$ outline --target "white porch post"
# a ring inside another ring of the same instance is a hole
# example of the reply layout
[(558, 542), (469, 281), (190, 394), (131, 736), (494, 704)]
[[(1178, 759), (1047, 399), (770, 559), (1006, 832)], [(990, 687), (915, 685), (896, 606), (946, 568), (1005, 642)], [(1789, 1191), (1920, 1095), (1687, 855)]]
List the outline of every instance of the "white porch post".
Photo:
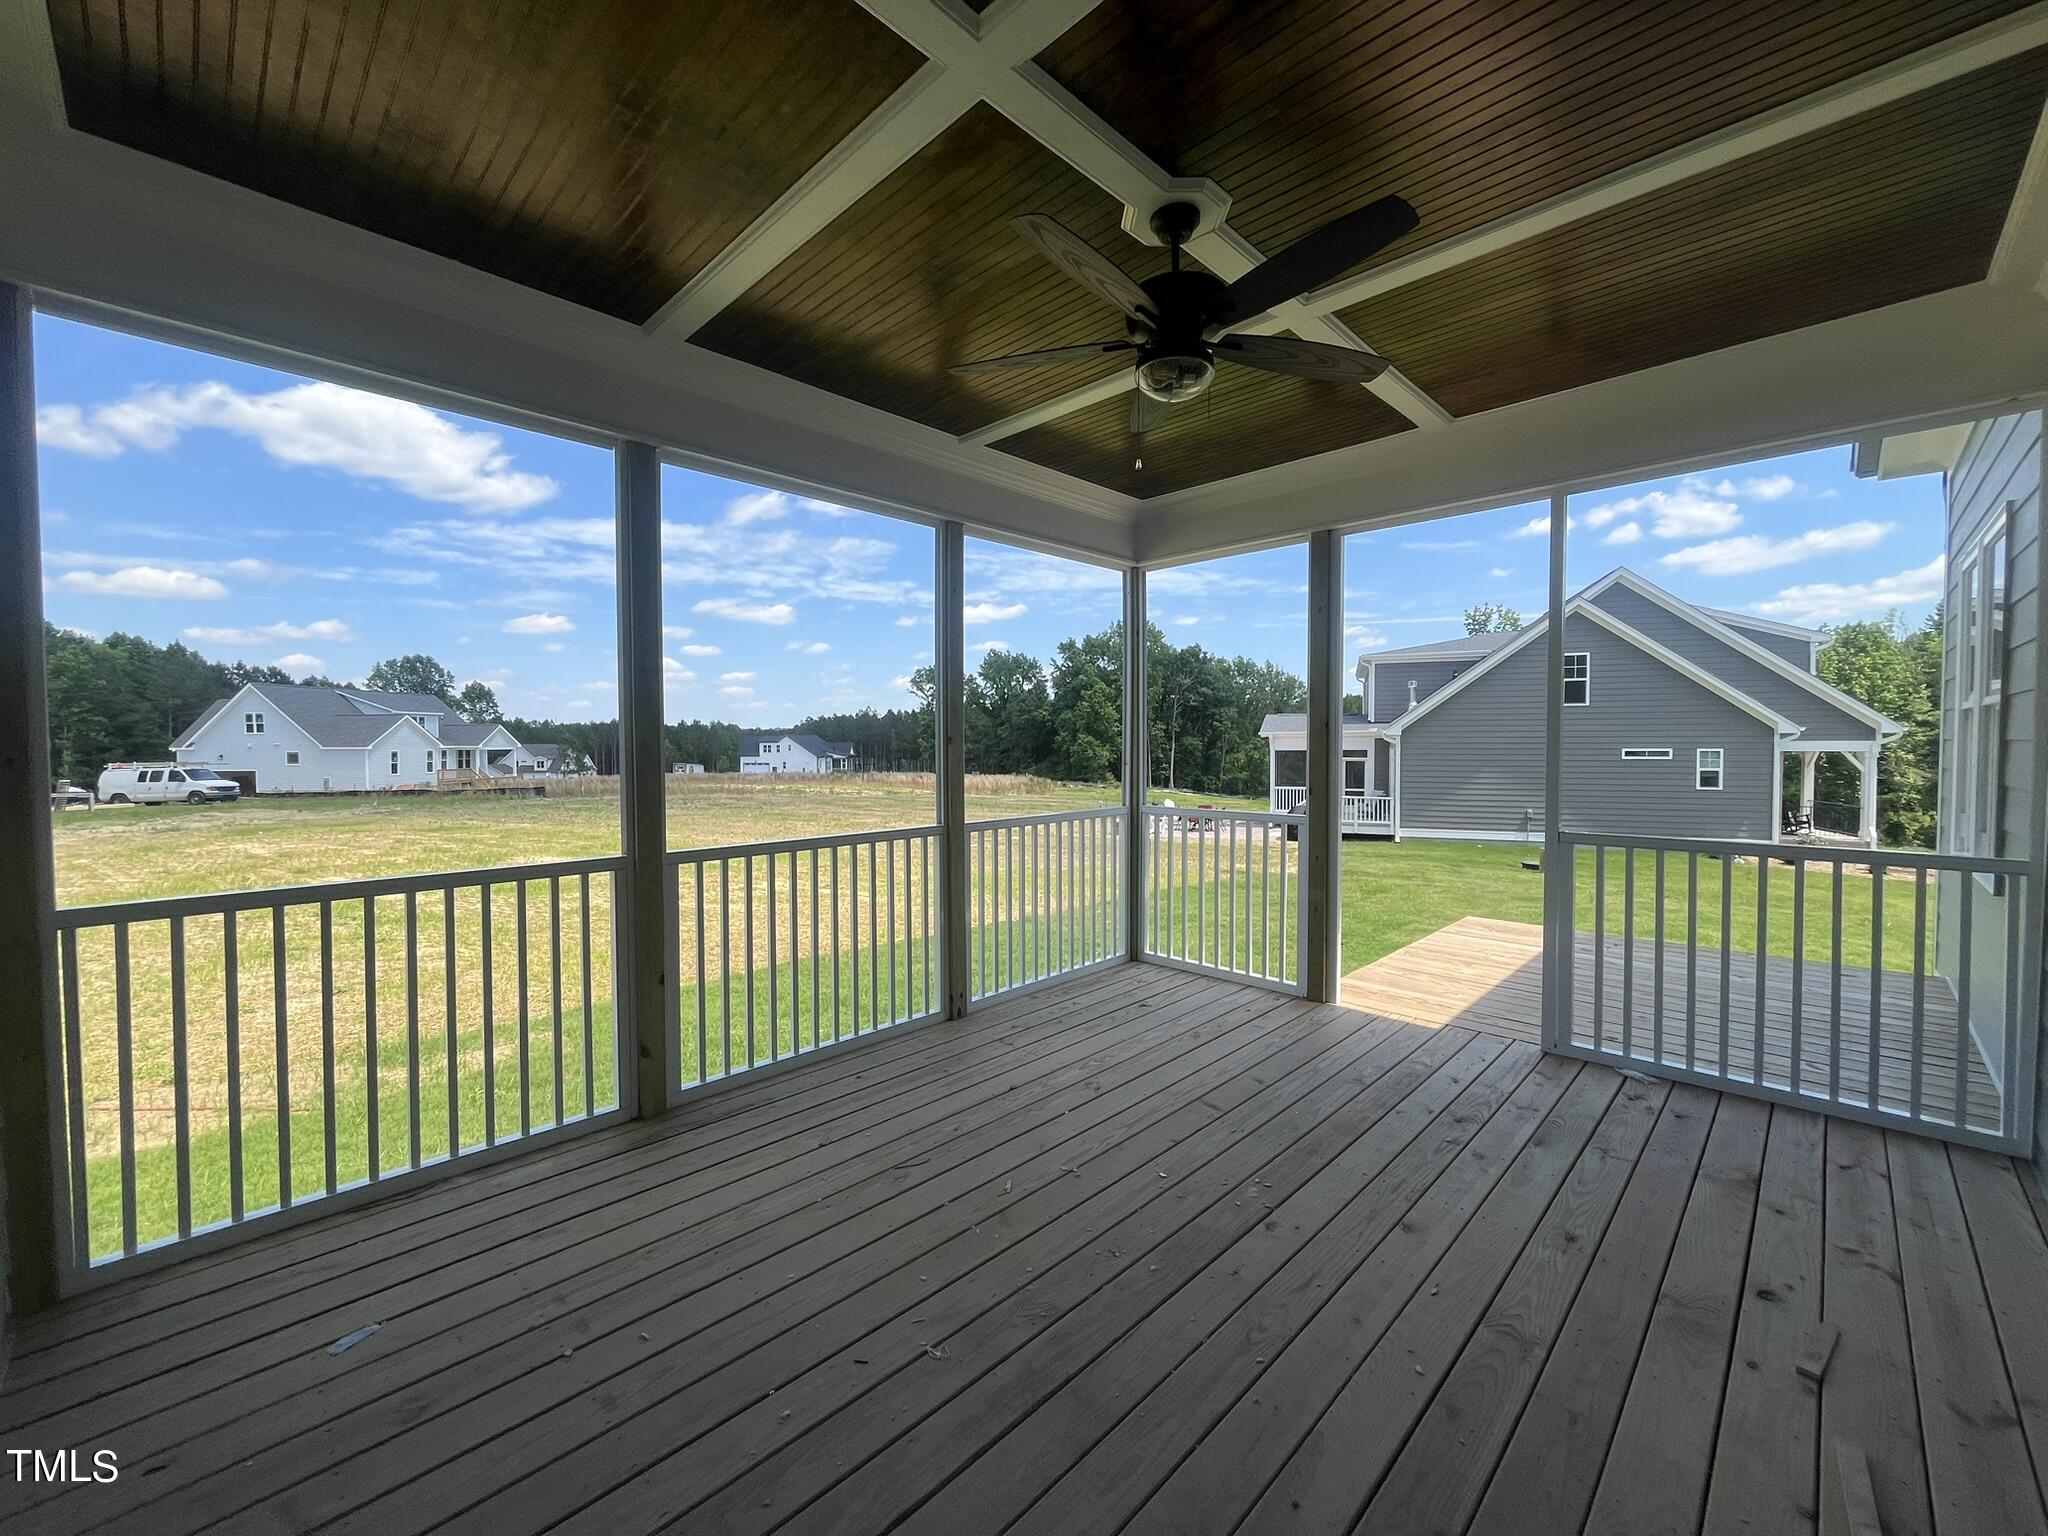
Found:
[(0, 737), (0, 847), (12, 849), (0, 888), (0, 990), (8, 1004), (0, 1013), (0, 1150), (4, 1164), (9, 1296), (14, 1310), (25, 1313), (46, 1308), (57, 1299), (61, 1224), (58, 1176), (63, 1121), (57, 1107), (58, 986), (54, 925), (55, 898), (50, 811), (50, 746), (46, 691), (32, 346), (32, 307), (25, 291), (0, 283), (0, 717), (9, 727)]
[[(671, 888), (666, 863), (665, 781), (662, 770), (662, 731), (665, 708), (661, 640), (660, 466), (655, 447), (628, 441), (616, 451), (621, 805), (626, 925), (622, 949), (623, 995), (634, 1056), (632, 1112), (645, 1118), (665, 1111), (677, 1076), (669, 1032), (669, 1002), (674, 995), (669, 948)], [(629, 1091), (622, 1072), (621, 1095)]]
[(1269, 738), (1269, 811), (1279, 811), (1277, 795), (1277, 762), (1278, 748), (1276, 742)]
[(1134, 960), (1145, 952), (1147, 928), (1146, 824), (1144, 811), (1150, 780), (1148, 662), (1145, 571), (1133, 567), (1124, 573), (1124, 734), (1125, 855), (1123, 873), (1125, 887), (1126, 955)]
[(936, 539), (935, 742), (938, 819), (942, 857), (940, 893), (939, 967), (946, 1018), (958, 1018), (967, 1011), (970, 988), (968, 969), (968, 849), (964, 799), (965, 763), (964, 718), (964, 527), (959, 522), (942, 522)]
[(1564, 1043), (1566, 1014), (1571, 1005), (1565, 970), (1573, 951), (1573, 871), (1562, 841), (1562, 682), (1565, 647), (1565, 567), (1568, 497), (1561, 492), (1552, 494), (1549, 521), (1549, 551), (1545, 681), (1546, 720), (1545, 753), (1544, 878), (1545, 946), (1542, 986), (1541, 1026), (1544, 1046), (1554, 1048)]
[(1808, 751), (1800, 753), (1800, 772), (1799, 811), (1810, 816), (1814, 809), (1817, 760), (1819, 753)]
[(1857, 755), (1861, 772), (1861, 787), (1859, 811), (1860, 835), (1863, 842), (1873, 848), (1877, 845), (1878, 768), (1879, 748), (1874, 747)]
[(1309, 543), (1309, 605), (1308, 706), (1306, 772), (1309, 814), (1301, 843), (1307, 909), (1303, 927), (1303, 976), (1308, 997), (1318, 1001), (1335, 1001), (1339, 994), (1342, 760), (1342, 537), (1331, 529), (1312, 533)]

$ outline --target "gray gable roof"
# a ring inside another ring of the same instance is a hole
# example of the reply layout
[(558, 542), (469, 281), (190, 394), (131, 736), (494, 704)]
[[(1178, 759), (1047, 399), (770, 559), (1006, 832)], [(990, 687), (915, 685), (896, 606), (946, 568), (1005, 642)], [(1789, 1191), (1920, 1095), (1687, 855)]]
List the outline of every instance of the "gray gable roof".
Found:
[(342, 687), (331, 691), (398, 713), (453, 715), (453, 708), (439, 697), (431, 694), (408, 692), (396, 692), (354, 687)]
[(473, 747), (479, 745), (492, 733), (501, 728), (501, 722), (491, 721), (472, 723), (459, 720), (452, 717), (443, 718), (439, 731), (439, 738), (443, 744), (451, 746)]
[[(1263, 719), (1260, 731), (1261, 737), (1270, 737), (1279, 734), (1306, 733), (1308, 716), (1303, 713), (1275, 713), (1266, 715)], [(1342, 717), (1345, 727), (1364, 727), (1374, 724), (1365, 715), (1347, 713)]]
[[(405, 713), (449, 713), (447, 704), (428, 695), (380, 694), (365, 690), (342, 690), (316, 686), (257, 683), (248, 686), (265, 704), (296, 724), (319, 746), (340, 749), (365, 749), (389, 732)], [(382, 703), (387, 700), (410, 699), (424, 702), (396, 713), (365, 713), (350, 701), (350, 694)], [(174, 750), (188, 745), (200, 730), (232, 702), (233, 696), (217, 701), (173, 743)]]
[(1362, 654), (1359, 661), (1369, 664), (1376, 664), (1384, 660), (1481, 658), (1512, 640), (1519, 631), (1491, 631), (1434, 642)]
[(787, 739), (793, 741), (815, 757), (850, 757), (854, 755), (853, 743), (849, 742), (829, 742), (814, 734), (791, 731), (767, 730), (741, 733), (740, 752), (742, 756), (759, 755), (761, 743)]

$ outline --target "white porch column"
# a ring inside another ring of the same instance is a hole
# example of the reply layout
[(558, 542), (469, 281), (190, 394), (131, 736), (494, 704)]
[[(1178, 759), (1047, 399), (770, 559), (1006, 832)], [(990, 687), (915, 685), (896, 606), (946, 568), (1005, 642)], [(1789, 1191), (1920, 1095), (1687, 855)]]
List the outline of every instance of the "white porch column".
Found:
[(58, 1170), (62, 1131), (57, 1095), (58, 986), (54, 926), (55, 897), (50, 808), (50, 744), (47, 712), (32, 347), (32, 307), (25, 291), (0, 283), (0, 719), (9, 726), (0, 736), (0, 847), (9, 850), (0, 889), (0, 1016), (0, 1159), (4, 1164), (8, 1264), (7, 1285), (13, 1309), (26, 1314), (56, 1301), (61, 1232)]
[(1808, 751), (1800, 753), (1800, 796), (1798, 810), (1811, 816), (1815, 801), (1816, 772), (1818, 753)]
[(968, 849), (964, 797), (964, 527), (955, 520), (941, 523), (936, 541), (935, 740), (938, 821), (943, 864), (940, 891), (939, 966), (946, 1018), (964, 1015), (969, 1002), (968, 947)]
[(1303, 974), (1308, 997), (1318, 1001), (1336, 1001), (1339, 992), (1342, 763), (1342, 538), (1331, 529), (1312, 533), (1309, 544), (1307, 779), (1309, 817), (1301, 842), (1307, 910), (1303, 925)]
[(1877, 844), (1878, 757), (1879, 749), (1875, 747), (1857, 755), (1861, 772), (1861, 789), (1859, 815), (1861, 840), (1873, 849)]
[(1146, 830), (1145, 811), (1150, 779), (1146, 578), (1144, 570), (1133, 567), (1124, 573), (1124, 774), (1125, 818), (1124, 898), (1126, 955), (1134, 960), (1145, 952), (1147, 927)]
[(1269, 811), (1278, 811), (1277, 790), (1277, 759), (1278, 751), (1277, 744), (1269, 738)]
[(1575, 946), (1573, 886), (1575, 878), (1567, 850), (1561, 844), (1563, 720), (1562, 683), (1565, 648), (1565, 579), (1568, 497), (1561, 492), (1552, 494), (1550, 510), (1545, 682), (1546, 723), (1543, 882), (1545, 937), (1542, 982), (1541, 1029), (1546, 1048), (1563, 1044), (1567, 1035), (1566, 1012), (1571, 1005), (1565, 970)]
[(660, 465), (655, 447), (629, 441), (616, 450), (616, 482), (622, 851), (626, 920), (621, 957), (624, 1002), (634, 1057), (632, 1085), (634, 1113), (645, 1118), (666, 1109), (677, 1074), (669, 1026), (673, 957), (669, 952), (671, 890), (666, 860), (666, 811), (661, 739), (665, 707), (661, 636)]

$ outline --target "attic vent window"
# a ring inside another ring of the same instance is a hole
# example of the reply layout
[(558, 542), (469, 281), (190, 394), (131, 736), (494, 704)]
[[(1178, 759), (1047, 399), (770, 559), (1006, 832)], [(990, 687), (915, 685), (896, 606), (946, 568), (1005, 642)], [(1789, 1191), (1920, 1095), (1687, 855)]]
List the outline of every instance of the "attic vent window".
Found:
[(1672, 757), (1672, 751), (1668, 748), (1634, 747), (1625, 747), (1621, 749), (1621, 759), (1629, 761), (1669, 761)]

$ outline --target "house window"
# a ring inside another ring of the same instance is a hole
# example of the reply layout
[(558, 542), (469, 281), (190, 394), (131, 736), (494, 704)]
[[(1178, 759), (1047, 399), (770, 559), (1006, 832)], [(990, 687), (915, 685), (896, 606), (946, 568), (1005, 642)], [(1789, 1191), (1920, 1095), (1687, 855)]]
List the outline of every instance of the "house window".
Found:
[(287, 751), (285, 755), (285, 761), (287, 765), (297, 765), (300, 761), (300, 754), (295, 751)]
[(1716, 748), (1701, 748), (1696, 751), (1696, 788), (1702, 790), (1720, 790), (1723, 786), (1723, 750)]
[(394, 749), (390, 754), (389, 771), (394, 776), (400, 774), (400, 752)]
[(265, 733), (265, 715), (261, 712), (247, 712), (244, 718), (244, 726), (245, 734), (255, 735)]
[(1623, 747), (1621, 751), (1621, 758), (1626, 761), (1669, 761), (1672, 757), (1672, 749), (1657, 747)]
[(434, 752), (430, 749), (424, 753), (425, 763), (425, 770), (430, 776), (434, 771)]
[(1563, 664), (1563, 704), (1570, 706), (1583, 706), (1590, 702), (1590, 653), (1575, 653), (1565, 653)]
[(1954, 741), (1957, 746), (1950, 840), (1953, 852), (1997, 854), (2001, 801), (2003, 698), (2011, 542), (2006, 515), (2002, 514), (1963, 566), (1952, 622), (1957, 623)]

